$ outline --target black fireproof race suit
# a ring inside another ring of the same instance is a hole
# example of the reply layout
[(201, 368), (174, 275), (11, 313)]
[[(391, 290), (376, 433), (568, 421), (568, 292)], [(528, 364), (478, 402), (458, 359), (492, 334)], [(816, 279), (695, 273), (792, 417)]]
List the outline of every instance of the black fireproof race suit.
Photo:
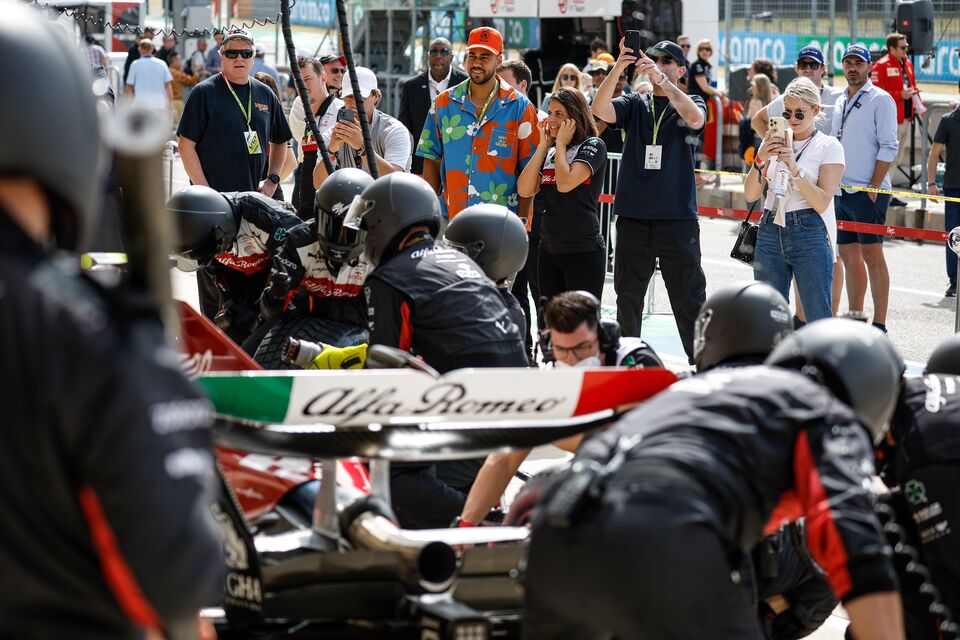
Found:
[[(441, 373), (465, 367), (527, 366), (527, 362), (523, 338), (496, 286), (470, 258), (424, 234), (420, 240), (404, 248), (374, 271), (365, 282), (370, 332), (370, 345), (383, 344), (415, 353)], [(394, 509), (403, 527), (410, 528), (447, 527), (461, 512), (467, 494), (483, 461), (475, 460), (445, 462), (427, 465), (410, 463), (393, 465), (391, 488)]]
[[(908, 531), (911, 545), (920, 547), (921, 561), (929, 570), (943, 602), (950, 609), (955, 622), (960, 616), (960, 535), (952, 529), (960, 526), (960, 377), (940, 374), (929, 374), (919, 378), (905, 378), (891, 426), (892, 447), (884, 447), (881, 464), (883, 480), (892, 488), (897, 487), (907, 512), (898, 522)], [(931, 600), (918, 592), (919, 580), (905, 578), (903, 599), (908, 633), (911, 640), (936, 639), (939, 635), (936, 630), (938, 623), (926, 610)]]
[(362, 256), (356, 260), (339, 266), (330, 264), (320, 252), (315, 219), (290, 229), (271, 271), (270, 280), (282, 269), (289, 277), (289, 291), (281, 298), (266, 292), (261, 303), (261, 312), (264, 317), (271, 318), (284, 314), (308, 314), (351, 325), (367, 326), (367, 308), (363, 296), (363, 283), (371, 268)]
[(897, 589), (889, 551), (875, 516), (867, 482), (873, 470), (873, 454), (867, 431), (853, 412), (821, 387), (795, 372), (765, 367), (720, 369), (678, 382), (626, 416), (611, 429), (582, 444), (576, 459), (608, 466), (599, 499), (585, 499), (567, 518), (551, 496), (569, 497), (584, 478), (571, 471), (559, 481), (536, 515), (528, 559), (524, 636), (528, 638), (709, 638), (713, 640), (762, 639), (750, 594), (742, 587), (742, 557), (761, 539), (763, 526), (779, 502), (792, 502), (800, 515), (806, 515), (807, 540), (814, 556), (827, 573), (834, 592), (843, 602), (869, 593)]
[(220, 602), (222, 591), (222, 549), (210, 508), (217, 494), (209, 432), (214, 410), (182, 375), (176, 354), (166, 346), (159, 317), (142, 296), (102, 290), (91, 282), (60, 270), (4, 213), (0, 212), (0, 362), (4, 373), (0, 393), (4, 413), (0, 439), (0, 637), (141, 638), (141, 627), (160, 627), (196, 615), (199, 608)]
[(231, 192), (222, 194), (230, 204), (238, 221), (236, 241), (229, 250), (220, 254), (197, 275), (201, 309), (211, 319), (220, 314), (218, 324), (235, 342), (241, 345), (257, 325), (259, 311), (258, 304), (260, 295), (267, 283), (272, 257), (280, 250), (288, 230), (302, 223), (295, 214), (276, 201), (257, 192)]

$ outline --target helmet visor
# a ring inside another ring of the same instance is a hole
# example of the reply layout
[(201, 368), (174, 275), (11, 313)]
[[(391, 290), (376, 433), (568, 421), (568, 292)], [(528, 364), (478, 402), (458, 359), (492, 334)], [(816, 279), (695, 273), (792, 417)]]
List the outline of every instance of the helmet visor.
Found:
[(365, 226), (362, 225), (363, 219), (375, 206), (375, 201), (362, 199), (360, 195), (354, 196), (354, 198), (343, 221), (342, 226), (348, 229), (358, 230), (366, 230)]
[(448, 237), (444, 237), (442, 241), (447, 247), (460, 251), (472, 259), (476, 261), (483, 251), (485, 244), (482, 240), (475, 241), (466, 243), (462, 243), (451, 241)]
[(362, 234), (357, 228), (345, 226), (345, 216), (337, 215), (322, 208), (318, 208), (318, 231), (319, 237), (330, 245), (341, 247), (352, 247), (357, 245), (361, 242)]

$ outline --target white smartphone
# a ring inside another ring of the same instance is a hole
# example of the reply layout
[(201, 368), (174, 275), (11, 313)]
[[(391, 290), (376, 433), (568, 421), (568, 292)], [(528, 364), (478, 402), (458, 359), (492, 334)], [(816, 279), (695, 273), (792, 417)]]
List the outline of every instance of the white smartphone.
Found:
[(787, 134), (788, 129), (786, 119), (781, 116), (774, 116), (769, 118), (769, 128), (775, 132), (771, 135), (785, 139)]

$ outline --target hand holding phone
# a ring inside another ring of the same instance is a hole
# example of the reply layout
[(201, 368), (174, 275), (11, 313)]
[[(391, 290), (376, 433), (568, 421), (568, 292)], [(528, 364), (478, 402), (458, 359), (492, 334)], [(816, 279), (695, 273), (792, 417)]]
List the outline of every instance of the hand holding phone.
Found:
[(628, 30), (625, 32), (624, 45), (625, 47), (631, 49), (634, 56), (640, 57), (642, 53), (640, 50), (641, 46), (640, 35), (640, 30)]
[(346, 107), (342, 107), (344, 108), (339, 109), (337, 116), (337, 122), (345, 121), (354, 122), (355, 118), (355, 114), (354, 110)]
[(772, 136), (781, 138), (781, 140), (786, 140), (787, 121), (781, 116), (774, 116), (769, 118), (769, 127), (772, 132)]

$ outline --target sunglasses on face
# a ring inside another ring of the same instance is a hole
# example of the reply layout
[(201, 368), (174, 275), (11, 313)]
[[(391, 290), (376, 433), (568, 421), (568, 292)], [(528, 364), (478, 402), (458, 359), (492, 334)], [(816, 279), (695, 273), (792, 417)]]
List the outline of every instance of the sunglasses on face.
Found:
[(675, 64), (675, 60), (670, 56), (661, 56), (657, 57), (650, 58), (655, 62), (660, 64), (664, 66), (668, 66), (672, 64)]
[(793, 117), (798, 121), (804, 120), (805, 116), (806, 110), (798, 110), (794, 111), (786, 110), (781, 114), (784, 119), (789, 120)]
[(429, 49), (428, 55), (432, 57), (447, 57), (451, 53), (449, 49)]
[(680, 44), (682, 45), (678, 45), (683, 49), (690, 49), (691, 47), (691, 45), (687, 44)]
[(337, 67), (338, 68), (332, 68), (327, 70), (329, 73), (334, 75), (343, 74), (346, 72), (346, 69)]
[(247, 49), (241, 50), (233, 49), (235, 50), (226, 50), (223, 55), (229, 59), (235, 59), (241, 57), (244, 59), (249, 59), (253, 57), (255, 51)]
[(561, 80), (566, 81), (573, 81), (577, 80), (577, 75), (572, 75), (565, 74), (561, 75)]
[(702, 47), (697, 50), (699, 51), (704, 51), (711, 52), (713, 51), (712, 48), (708, 47)]
[(797, 64), (798, 69), (803, 70), (816, 70), (820, 68), (821, 64), (815, 61), (799, 61)]

